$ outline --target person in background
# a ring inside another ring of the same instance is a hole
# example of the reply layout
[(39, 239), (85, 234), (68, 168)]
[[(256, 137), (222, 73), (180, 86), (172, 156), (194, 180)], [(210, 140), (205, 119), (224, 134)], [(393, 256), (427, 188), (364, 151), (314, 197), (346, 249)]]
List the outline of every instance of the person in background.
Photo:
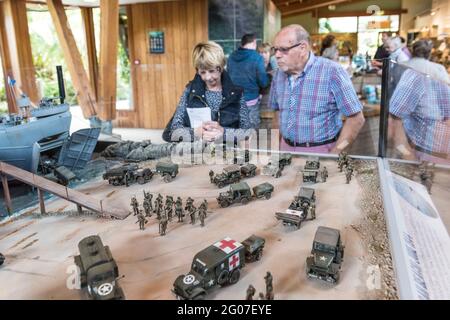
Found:
[(412, 55), (407, 46), (407, 45), (406, 41), (404, 37), (399, 37), (401, 41), (402, 47), (403, 52), (407, 55), (410, 60), (412, 57)]
[(256, 51), (257, 47), (257, 42), (255, 34), (245, 34), (241, 40), (241, 47), (230, 55), (227, 66), (227, 70), (234, 84), (243, 88), (244, 90), (244, 96), (248, 110), (251, 127), (258, 130), (260, 123), (260, 90), (268, 86), (269, 84), (269, 79), (267, 75), (263, 57)]
[(409, 58), (407, 54), (403, 51), (403, 48), (402, 43), (400, 37), (391, 37), (393, 38), (389, 38), (386, 42), (386, 47), (388, 52), (390, 53), (389, 58), (390, 59), (398, 63), (403, 63), (409, 60)]
[(326, 58), (333, 61), (338, 62), (339, 60), (339, 52), (335, 45), (331, 47), (327, 48), (323, 51), (322, 56), (324, 58)]
[(431, 76), (431, 78), (442, 81), (450, 85), (450, 78), (444, 66), (440, 64), (436, 63), (430, 61), (431, 53), (433, 48), (433, 44), (431, 40), (427, 39), (421, 39), (414, 42), (412, 48), (413, 51), (412, 55), (412, 59), (406, 62), (405, 65), (417, 71)]
[(263, 58), (264, 60), (264, 64), (266, 68), (266, 72), (268, 73), (269, 77), (273, 74), (274, 71), (278, 69), (278, 66), (275, 57), (271, 55), (271, 44), (269, 43), (264, 43), (260, 45), (259, 45), (257, 50)]
[(400, 154), (403, 159), (425, 161), (442, 164), (450, 165), (450, 79), (444, 67), (429, 60), (433, 46), (432, 42), (426, 39), (422, 39), (415, 42), (412, 47), (413, 58), (404, 64), (410, 68), (405, 68), (401, 78), (396, 87), (389, 104), (389, 137), (393, 144), (394, 149)]
[[(163, 133), (163, 139), (168, 142), (188, 142), (200, 139), (211, 142), (222, 138), (226, 141), (247, 139), (249, 135), (250, 123), (247, 107), (243, 95), (243, 90), (232, 82), (228, 74), (224, 69), (225, 63), (225, 56), (222, 47), (213, 41), (198, 43), (194, 49), (192, 55), (193, 65), (197, 72), (194, 78), (187, 86), (182, 95), (178, 106), (172, 118)], [(210, 108), (212, 121), (203, 122), (199, 127), (193, 127), (187, 110), (197, 108)]]
[(334, 35), (328, 34), (330, 35), (325, 36), (322, 41), (322, 44), (320, 52), (320, 56), (323, 56), (324, 51), (328, 48), (335, 46), (336, 46), (336, 38)]
[[(279, 68), (273, 79), (271, 88), (269, 101), (271, 108), (279, 112), (279, 125), (281, 137), (280, 146), (281, 151), (298, 152), (329, 153), (338, 154), (349, 147), (355, 139), (365, 122), (361, 105), (349, 76), (339, 64), (324, 58), (315, 56), (311, 50), (309, 33), (300, 25), (291, 25), (282, 29), (275, 38), (272, 51), (277, 59)], [(341, 114), (347, 117), (344, 125), (341, 119)]]
[(386, 45), (386, 41), (391, 37), (391, 33), (387, 32), (382, 32), (381, 36), (382, 44), (378, 47), (374, 57), (374, 60), (372, 62), (372, 66), (376, 68), (381, 69), (381, 68), (383, 64), (383, 60), (388, 58), (389, 57), (389, 53), (387, 50)]

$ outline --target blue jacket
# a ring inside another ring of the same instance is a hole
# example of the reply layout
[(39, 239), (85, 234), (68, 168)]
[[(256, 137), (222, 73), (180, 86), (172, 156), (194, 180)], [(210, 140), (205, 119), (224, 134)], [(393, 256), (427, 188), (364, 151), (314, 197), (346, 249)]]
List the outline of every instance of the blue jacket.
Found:
[(234, 84), (243, 88), (244, 90), (244, 97), (246, 101), (255, 100), (259, 95), (261, 90), (269, 85), (269, 80), (264, 63), (263, 57), (255, 50), (240, 48), (233, 52), (229, 57), (227, 65), (227, 70)]

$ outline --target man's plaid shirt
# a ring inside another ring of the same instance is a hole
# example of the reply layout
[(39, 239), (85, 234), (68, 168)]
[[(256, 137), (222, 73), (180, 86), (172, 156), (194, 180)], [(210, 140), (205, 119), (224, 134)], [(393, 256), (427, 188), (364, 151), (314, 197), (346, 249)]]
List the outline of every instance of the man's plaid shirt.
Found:
[(269, 101), (271, 108), (280, 111), (280, 130), (283, 137), (299, 143), (313, 142), (317, 143), (332, 139), (339, 133), (343, 125), (340, 115), (350, 116), (362, 111), (362, 106), (357, 96), (352, 83), (346, 71), (337, 63), (321, 57), (316, 57), (311, 51), (309, 59), (301, 75), (296, 80), (279, 69), (273, 78)]

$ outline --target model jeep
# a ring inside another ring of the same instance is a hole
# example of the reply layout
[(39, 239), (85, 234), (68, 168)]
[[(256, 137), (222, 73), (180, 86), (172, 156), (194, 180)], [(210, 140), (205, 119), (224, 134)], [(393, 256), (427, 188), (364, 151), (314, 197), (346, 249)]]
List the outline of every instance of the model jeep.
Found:
[(311, 188), (301, 187), (301, 188), (297, 196), (295, 196), (294, 201), (290, 204), (289, 209), (292, 210), (298, 210), (296, 211), (303, 210), (308, 207), (313, 203), (315, 203), (316, 199), (315, 194), (315, 190)]
[(118, 286), (117, 279), (119, 275), (118, 267), (114, 259), (108, 246), (104, 246), (99, 236), (89, 236), (80, 241), (78, 245), (80, 255), (74, 257), (74, 261), (80, 272), (80, 280), (81, 288), (87, 288), (88, 294), (91, 299), (96, 300), (124, 299), (124, 295), (122, 289)]
[(260, 260), (262, 256), (265, 243), (265, 239), (257, 236), (253, 235), (241, 243), (245, 246), (245, 257), (247, 262), (259, 261)]
[(231, 285), (237, 283), (240, 277), (240, 271), (245, 265), (247, 257), (261, 258), (265, 240), (255, 236), (251, 236), (242, 243), (236, 241), (229, 238), (226, 238), (206, 248), (195, 255), (192, 263), (190, 272), (185, 275), (178, 276), (174, 282), (172, 291), (178, 299), (203, 300), (206, 296), (208, 291), (218, 285), (222, 287), (227, 285)]
[(237, 165), (231, 165), (223, 169), (223, 173), (215, 175), (213, 178), (213, 183), (217, 185), (219, 188), (223, 188), (225, 186), (230, 184), (239, 182), (241, 179), (241, 168)]
[(290, 165), (292, 161), (292, 154), (288, 153), (283, 153), (279, 154), (276, 154), (272, 155), (267, 165), (263, 167), (263, 174), (268, 175), (270, 175), (276, 178), (277, 178), (281, 177), (282, 171), (283, 171), (285, 166)]
[(252, 193), (250, 188), (247, 183), (244, 182), (231, 185), (229, 191), (221, 193), (217, 199), (220, 206), (223, 208), (227, 207), (235, 203), (241, 203), (244, 205), (251, 201), (252, 197)]
[(126, 164), (124, 165), (116, 166), (106, 171), (106, 172), (103, 176), (103, 180), (108, 180), (108, 183), (115, 186), (127, 185), (130, 183), (134, 183), (135, 179), (134, 173), (139, 169), (138, 165), (134, 164)]
[(177, 176), (179, 168), (178, 164), (176, 164), (169, 162), (158, 162), (156, 166), (156, 172), (161, 175), (166, 183), (170, 182)]
[(267, 183), (262, 184), (257, 186), (253, 188), (253, 195), (250, 188), (246, 182), (242, 182), (235, 184), (231, 185), (229, 191), (220, 194), (217, 200), (220, 206), (223, 208), (227, 207), (235, 203), (240, 203), (244, 205), (250, 201), (255, 198), (263, 198), (270, 199), (272, 193), (274, 188), (271, 184)]
[(332, 283), (337, 283), (339, 280), (339, 276), (344, 254), (344, 247), (342, 244), (339, 230), (321, 226), (317, 229), (314, 240), (311, 253), (312, 255), (307, 258), (306, 263), (306, 268), (307, 276), (311, 278), (315, 278)]
[(0, 266), (3, 265), (3, 264), (5, 260), (5, 259), (4, 255), (0, 253)]
[(240, 168), (241, 177), (243, 178), (247, 178), (256, 176), (256, 172), (257, 166), (253, 164), (246, 164)]
[(316, 157), (309, 160), (307, 160), (303, 170), (302, 169), (303, 177), (303, 182), (307, 183), (309, 182), (316, 183), (319, 173), (320, 166), (320, 162), (318, 157)]

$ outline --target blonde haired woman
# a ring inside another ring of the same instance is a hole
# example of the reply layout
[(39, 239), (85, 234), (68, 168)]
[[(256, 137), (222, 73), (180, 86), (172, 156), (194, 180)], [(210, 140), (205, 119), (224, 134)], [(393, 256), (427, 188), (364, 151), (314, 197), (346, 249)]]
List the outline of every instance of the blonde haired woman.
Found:
[[(192, 52), (192, 62), (196, 72), (194, 79), (188, 84), (182, 95), (178, 106), (172, 119), (169, 123), (163, 135), (165, 141), (192, 141), (196, 139), (202, 139), (208, 141), (215, 141), (223, 138), (227, 140), (231, 138), (241, 140), (249, 134), (245, 129), (249, 129), (250, 125), (247, 108), (243, 96), (242, 88), (235, 86), (224, 68), (226, 62), (222, 47), (213, 41), (198, 43)], [(209, 108), (211, 113), (211, 121), (205, 122), (197, 128), (192, 127), (188, 112), (192, 108)]]

